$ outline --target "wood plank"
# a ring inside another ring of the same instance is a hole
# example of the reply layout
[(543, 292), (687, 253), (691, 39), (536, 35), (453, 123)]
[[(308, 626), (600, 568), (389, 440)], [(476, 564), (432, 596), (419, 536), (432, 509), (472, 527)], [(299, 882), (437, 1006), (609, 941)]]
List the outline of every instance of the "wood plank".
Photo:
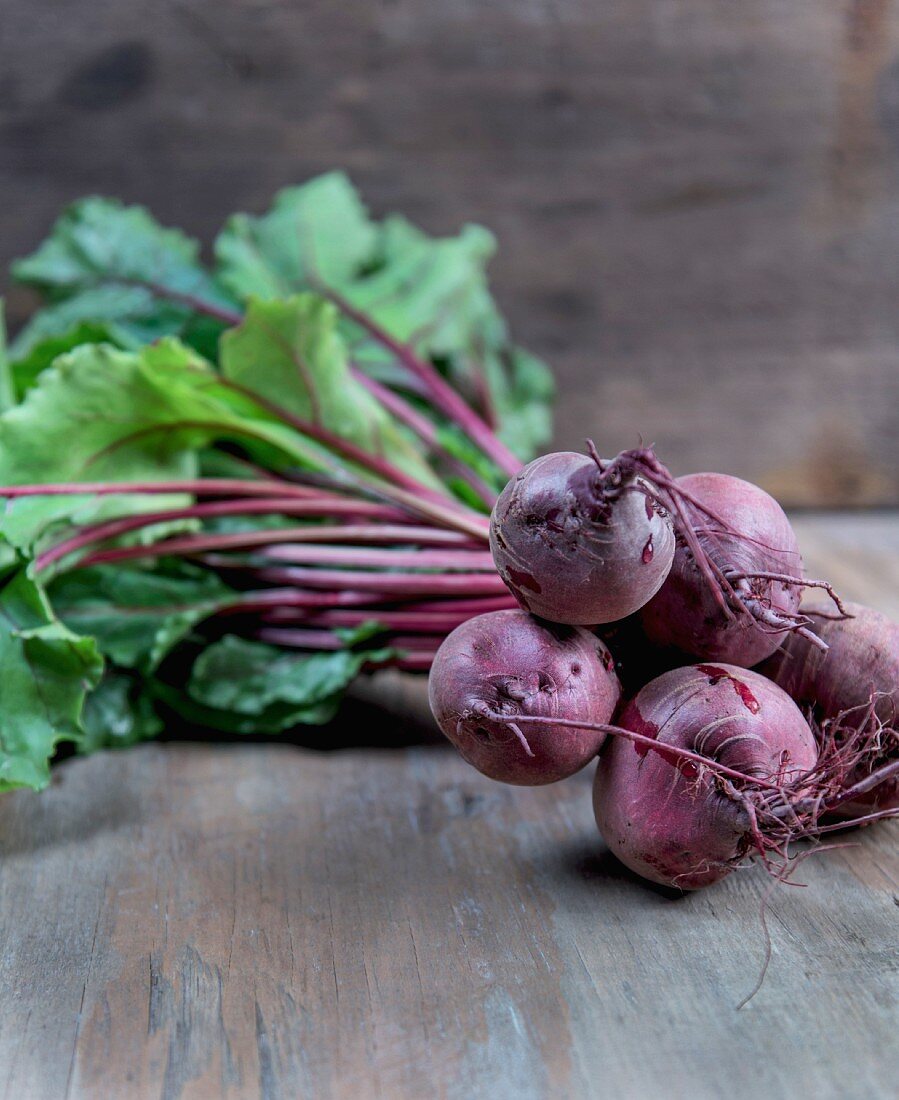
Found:
[[(849, 846), (814, 856), (801, 870), (806, 889), (777, 888), (769, 897), (772, 963), (761, 991), (738, 1015), (735, 1007), (756, 979), (764, 948), (758, 909), (770, 883), (760, 868), (742, 873), (703, 893), (677, 899), (638, 882), (608, 856), (591, 821), (589, 773), (546, 789), (516, 789), (488, 782), (441, 745), (315, 751), (289, 744), (168, 744), (66, 762), (45, 794), (15, 793), (0, 802), (0, 1096), (29, 1098), (406, 1097), (617, 1097), (892, 1096), (899, 1067), (899, 950), (899, 823), (865, 830)], [(841, 568), (837, 581), (848, 597), (873, 599), (896, 613), (897, 518), (809, 516), (797, 522), (809, 564)], [(405, 741), (425, 719), (422, 686), (393, 678), (375, 692), (384, 708), (401, 692)]]
[[(642, 437), (655, 440), (676, 472), (722, 467), (762, 483), (795, 505), (899, 503), (898, 255), (899, 251), (899, 6), (884, 0), (745, 0), (737, 5), (698, 0), (606, 0), (399, 2), (290, 3), (286, 0), (174, 0), (149, 6), (134, 0), (89, 0), (73, 20), (66, 3), (6, 0), (0, 51), (0, 268), (35, 245), (63, 203), (89, 191), (147, 203), (163, 218), (208, 240), (232, 209), (263, 209), (275, 189), (335, 166), (349, 169), (378, 213), (399, 208), (437, 233), (479, 220), (499, 234), (496, 288), (520, 339), (553, 361), (560, 383), (558, 443), (576, 447), (590, 434), (608, 454)], [(14, 290), (9, 305), (14, 320), (23, 318), (28, 298)]]

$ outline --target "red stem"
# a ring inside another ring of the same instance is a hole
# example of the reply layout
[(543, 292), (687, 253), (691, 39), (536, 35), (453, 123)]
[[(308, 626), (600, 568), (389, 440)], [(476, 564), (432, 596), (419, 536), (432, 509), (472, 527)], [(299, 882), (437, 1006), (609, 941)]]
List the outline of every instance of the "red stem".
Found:
[(238, 325), (244, 320), (243, 315), (239, 312), (187, 293), (180, 292), (150, 280), (132, 279), (120, 280), (130, 285), (143, 287), (155, 296), (163, 298), (184, 306), (194, 312), (208, 316), (230, 326)]
[(461, 612), (450, 613), (420, 612), (412, 610), (374, 609), (366, 607), (355, 609), (333, 609), (305, 612), (301, 609), (281, 608), (272, 610), (264, 619), (268, 623), (281, 625), (302, 622), (314, 627), (330, 627), (350, 630), (374, 619), (388, 630), (406, 630), (412, 633), (438, 635), (442, 638), (471, 617), (469, 613)]
[[(246, 515), (274, 515), (319, 517), (341, 515), (378, 517), (391, 510), (370, 502), (336, 499), (325, 505), (314, 499), (288, 499), (270, 498), (266, 500), (228, 501), (194, 505), (184, 508), (142, 513), (138, 515), (115, 519), (83, 527), (75, 534), (38, 555), (34, 566), (39, 570), (92, 543), (103, 541), (156, 524), (184, 519), (200, 519), (221, 516)], [(309, 527), (310, 534), (340, 539), (351, 527)], [(364, 527), (367, 532), (378, 528)], [(401, 527), (391, 529), (402, 531)]]
[(260, 568), (255, 575), (262, 581), (269, 581), (276, 584), (325, 589), (348, 587), (404, 596), (424, 595), (434, 597), (460, 595), (469, 597), (478, 595), (503, 596), (509, 591), (496, 573), (478, 573), (468, 574), (388, 573), (296, 567), (281, 568)]
[(464, 480), (488, 508), (492, 508), (496, 494), (473, 470), (446, 449), (441, 443), (433, 423), (399, 395), (353, 366), (352, 372), (357, 381), (367, 389), (396, 419), (405, 424), (439, 457), (446, 463), (447, 467)]
[(21, 497), (66, 495), (163, 494), (185, 493), (197, 496), (292, 496), (306, 498), (328, 496), (320, 490), (278, 479), (261, 480), (213, 478), (182, 480), (131, 482), (79, 482), (30, 484), (0, 487), (0, 496), (12, 499)]
[(332, 592), (322, 591), (307, 591), (291, 588), (275, 588), (266, 590), (254, 591), (241, 595), (234, 603), (219, 609), (215, 614), (243, 614), (259, 611), (306, 609), (312, 612), (344, 607), (368, 607), (382, 598), (376, 593), (364, 591), (346, 590)]
[[(0, 486), (0, 497), (13, 498), (47, 495), (103, 495), (137, 493), (143, 494), (187, 492), (196, 495), (229, 495), (233, 492), (242, 492), (246, 495), (286, 495), (324, 500), (344, 500), (348, 498), (280, 480), (262, 482), (227, 479), (197, 479), (184, 481), (50, 483), (43, 485)], [(412, 493), (385, 485), (377, 487), (376, 494), (399, 505), (406, 512), (432, 520), (443, 527), (462, 532), (482, 543), (488, 541), (489, 521), (486, 517), (473, 512), (469, 514), (452, 509), (441, 503), (424, 500)]]
[[(264, 627), (254, 634), (259, 639), (273, 644), (291, 648), (307, 648), (319, 650), (338, 650), (347, 648), (345, 640), (336, 632), (329, 630), (305, 629), (287, 629), (272, 627)], [(443, 639), (439, 636), (398, 635), (388, 640), (391, 647), (416, 651), (434, 653)]]
[[(316, 281), (316, 289), (335, 304), (345, 315), (395, 356), (408, 371), (424, 383), (437, 405), (471, 437), (502, 471), (511, 476), (521, 468), (521, 463), (495, 435), (488, 424), (480, 418), (442, 377), (431, 364), (417, 356), (412, 349), (393, 338), (372, 319), (352, 305), (336, 291)], [(182, 293), (150, 281), (136, 281), (160, 297), (165, 297), (230, 325), (240, 325), (245, 318), (242, 314), (191, 295)]]
[(337, 306), (348, 318), (365, 331), (384, 348), (392, 353), (403, 366), (426, 385), (436, 405), (460, 427), (509, 477), (520, 471), (522, 463), (494, 434), (489, 427), (445, 380), (429, 362), (418, 357), (411, 348), (395, 339), (366, 314), (355, 307), (341, 295), (327, 286), (318, 283), (317, 289)]
[(265, 553), (265, 558), (303, 565), (314, 564), (350, 565), (375, 568), (399, 568), (453, 571), (457, 570), (494, 573), (495, 568), (491, 554), (487, 551), (467, 550), (414, 550), (373, 549), (366, 547), (350, 548), (328, 545), (292, 545), (285, 547), (273, 547)]

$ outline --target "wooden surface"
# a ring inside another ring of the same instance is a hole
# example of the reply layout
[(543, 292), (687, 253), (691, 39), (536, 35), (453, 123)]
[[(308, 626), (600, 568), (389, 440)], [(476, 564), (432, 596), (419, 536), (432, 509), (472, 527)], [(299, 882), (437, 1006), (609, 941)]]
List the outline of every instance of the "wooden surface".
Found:
[[(164, 744), (62, 764), (45, 794), (16, 793), (0, 799), (0, 1096), (12, 1100), (72, 1098), (411, 1098), (688, 1098), (893, 1097), (899, 1069), (899, 823), (865, 830), (840, 850), (814, 856), (802, 869), (806, 889), (777, 888), (768, 906), (774, 956), (763, 988), (742, 1012), (735, 1007), (756, 981), (764, 951), (758, 908), (770, 882), (759, 868), (743, 872), (702, 893), (677, 899), (634, 880), (605, 851), (591, 818), (589, 772), (549, 789), (513, 789), (482, 779), (432, 736), (419, 686), (388, 679), (349, 712), (366, 730), (344, 729), (348, 744), (379, 734), (423, 742), (408, 748), (315, 752), (288, 744)], [(811, 569), (828, 573), (844, 592), (899, 615), (899, 519), (875, 517), (806, 517), (797, 524)]]
[[(760, 482), (789, 502), (807, 504), (899, 503), (899, 264), (899, 3), (892, 0), (416, 0), (3, 0), (0, 27), (0, 267), (35, 246), (63, 204), (88, 191), (148, 203), (160, 218), (209, 240), (229, 211), (264, 208), (277, 188), (333, 167), (348, 168), (377, 212), (400, 208), (434, 232), (455, 231), (464, 221), (481, 221), (496, 231), (502, 247), (494, 269), (497, 290), (519, 338), (552, 361), (561, 383), (558, 443), (575, 447), (592, 434), (605, 454), (631, 445), (641, 432), (679, 473), (718, 467)], [(10, 314), (21, 319), (30, 300), (13, 291)]]

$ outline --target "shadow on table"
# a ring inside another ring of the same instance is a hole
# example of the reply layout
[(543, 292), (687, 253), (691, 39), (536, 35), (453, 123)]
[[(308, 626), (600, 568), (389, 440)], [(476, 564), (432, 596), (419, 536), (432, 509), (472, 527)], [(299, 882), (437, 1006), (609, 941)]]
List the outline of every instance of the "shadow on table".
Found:
[(173, 715), (166, 715), (166, 730), (160, 740), (184, 740), (205, 742), (278, 743), (295, 745), (315, 751), (369, 748), (386, 748), (393, 749), (422, 745), (448, 745), (431, 716), (427, 700), (427, 682), (425, 677), (384, 673), (359, 679), (351, 686), (334, 720), (322, 726), (299, 726), (280, 734), (236, 734), (196, 727)]
[(165, 732), (157, 739), (161, 741), (186, 741), (208, 743), (281, 743), (321, 752), (357, 749), (395, 749), (423, 745), (450, 747), (433, 723), (393, 711), (390, 707), (355, 699), (346, 699), (339, 714), (332, 722), (319, 726), (299, 726), (279, 734), (251, 734), (231, 733), (189, 725), (175, 718), (167, 722)]
[(65, 765), (61, 768), (54, 763), (49, 791), (36, 793), (28, 790), (12, 791), (0, 798), (0, 862), (19, 855), (25, 855), (66, 845), (81, 847), (88, 840), (105, 833), (112, 833), (141, 821), (143, 813), (137, 791), (128, 784), (102, 784), (87, 788), (82, 777), (75, 782), (69, 781)]
[(653, 894), (666, 901), (677, 901), (688, 897), (690, 893), (650, 882), (636, 874), (619, 861), (608, 848), (599, 848), (593, 843), (576, 842), (566, 851), (560, 853), (561, 864), (572, 874), (586, 883), (599, 883), (604, 887), (612, 883), (624, 883), (629, 889), (638, 888), (648, 894)]

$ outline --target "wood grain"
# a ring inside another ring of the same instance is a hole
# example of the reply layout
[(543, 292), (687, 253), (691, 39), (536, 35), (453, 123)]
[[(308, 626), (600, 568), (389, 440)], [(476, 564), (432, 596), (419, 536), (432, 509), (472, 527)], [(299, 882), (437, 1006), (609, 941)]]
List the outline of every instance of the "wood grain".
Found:
[[(38, 242), (62, 204), (87, 191), (148, 203), (160, 217), (209, 240), (229, 211), (264, 208), (275, 189), (337, 165), (350, 170), (377, 212), (400, 208), (436, 233), (475, 219), (496, 230), (502, 247), (494, 268), (497, 290), (519, 338), (552, 361), (560, 381), (559, 444), (576, 447), (589, 434), (610, 454), (644, 435), (678, 472), (719, 467), (761, 482), (793, 504), (899, 504), (899, 293), (899, 5), (888, 0), (680, 0), (503, 0), (291, 2), (287, 0), (78, 0), (5, 0), (0, 48), (0, 270)], [(10, 315), (21, 320), (30, 301), (13, 290)]]
[[(736, 1006), (754, 984), (765, 951), (758, 909), (771, 884), (759, 868), (740, 873), (704, 893), (678, 899), (638, 882), (607, 854), (591, 820), (589, 772), (547, 789), (516, 789), (488, 782), (442, 745), (316, 752), (289, 744), (223, 745), (169, 743), (64, 763), (48, 793), (9, 795), (0, 800), (0, 1095), (10, 1100), (102, 1097), (204, 1100), (222, 1097), (493, 1098), (605, 1097), (632, 1098), (876, 1097), (893, 1095), (899, 1067), (899, 825), (863, 830), (849, 845), (814, 857), (802, 867), (803, 889), (778, 888), (769, 897), (772, 964), (760, 993), (738, 1014)], [(848, 597), (871, 600), (899, 616), (899, 522), (895, 517), (809, 517), (797, 523), (809, 565), (833, 578)], [(400, 702), (405, 733), (427, 723), (421, 682), (392, 678), (380, 684), (374, 722)]]

